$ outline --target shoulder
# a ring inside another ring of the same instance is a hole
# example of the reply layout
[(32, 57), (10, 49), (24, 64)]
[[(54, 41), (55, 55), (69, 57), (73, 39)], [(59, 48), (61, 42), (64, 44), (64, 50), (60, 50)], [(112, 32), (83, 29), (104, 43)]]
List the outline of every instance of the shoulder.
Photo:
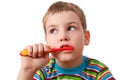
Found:
[(93, 76), (93, 77), (96, 76), (96, 79), (99, 80), (110, 80), (108, 79), (113, 80), (114, 80), (114, 79), (110, 71), (106, 65), (100, 61), (99, 60), (87, 57), (85, 57), (88, 61), (88, 66), (86, 68), (84, 73), (87, 73)]
[(88, 57), (84, 56), (88, 62), (88, 64), (87, 69), (93, 71), (97, 72), (98, 73), (107, 68), (108, 68), (105, 64), (100, 61), (99, 60)]
[(104, 63), (96, 59), (90, 58), (91, 57), (86, 57), (88, 60), (88, 65), (90, 66), (99, 67), (99, 69), (103, 69), (107, 67)]

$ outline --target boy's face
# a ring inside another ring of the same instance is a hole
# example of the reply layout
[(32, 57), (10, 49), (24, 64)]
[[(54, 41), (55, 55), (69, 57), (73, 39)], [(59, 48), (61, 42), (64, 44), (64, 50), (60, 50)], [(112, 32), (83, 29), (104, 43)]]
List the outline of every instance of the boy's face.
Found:
[(84, 32), (82, 27), (81, 22), (79, 18), (74, 12), (70, 11), (64, 11), (62, 12), (57, 13), (53, 14), (50, 14), (47, 19), (46, 22), (46, 39), (47, 45), (48, 45), (52, 48), (58, 48), (70, 45), (71, 47), (72, 45), (74, 49), (72, 50), (67, 50), (54, 53), (53, 52), (53, 56), (58, 60), (63, 61), (69, 61), (73, 60), (80, 59), (82, 55), (84, 45), (90, 44), (89, 43), (89, 33), (88, 31)]

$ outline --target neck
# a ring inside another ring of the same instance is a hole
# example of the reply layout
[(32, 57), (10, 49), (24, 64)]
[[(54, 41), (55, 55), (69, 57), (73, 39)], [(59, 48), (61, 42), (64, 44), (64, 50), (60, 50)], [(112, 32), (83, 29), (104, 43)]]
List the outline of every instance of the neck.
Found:
[(73, 68), (79, 66), (82, 62), (82, 56), (80, 57), (75, 59), (75, 60), (68, 61), (62, 62), (64, 61), (60, 61), (56, 59), (56, 61), (59, 66), (63, 68)]

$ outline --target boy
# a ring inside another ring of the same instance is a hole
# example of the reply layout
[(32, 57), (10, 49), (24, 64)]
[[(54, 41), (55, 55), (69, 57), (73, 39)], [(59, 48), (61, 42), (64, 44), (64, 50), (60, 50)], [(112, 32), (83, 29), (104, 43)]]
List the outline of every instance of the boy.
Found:
[[(58, 1), (50, 6), (48, 10), (43, 19), (43, 25), (45, 33), (45, 38), (47, 45), (41, 43), (39, 44), (30, 45), (25, 48), (26, 49), (28, 50), (28, 56), (24, 57), (23, 55), (21, 58), (21, 67), (20, 71), (18, 75), (18, 80), (63, 80), (115, 80), (112, 75), (107, 66), (106, 66), (102, 63), (100, 61), (83, 56), (83, 53), (84, 45), (88, 45), (90, 41), (90, 34), (88, 30), (87, 29), (86, 23), (85, 16), (82, 10), (76, 5), (72, 3), (62, 2), (63, 1)], [(48, 51), (49, 50), (52, 48), (60, 48), (69, 47), (67, 46), (71, 46), (74, 48), (70, 50), (65, 50), (53, 52), (52, 53), (55, 59), (51, 59), (50, 61)]]

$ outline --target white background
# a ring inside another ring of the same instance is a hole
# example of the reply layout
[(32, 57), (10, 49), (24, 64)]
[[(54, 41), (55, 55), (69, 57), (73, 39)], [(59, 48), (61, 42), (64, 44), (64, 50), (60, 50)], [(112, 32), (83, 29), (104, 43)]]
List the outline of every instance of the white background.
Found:
[[(31, 44), (42, 42), (44, 43), (44, 34), (42, 26), (42, 19), (47, 9), (53, 2), (58, 1), (56, 0), (0, 0), (0, 79), (7, 80), (16, 80), (20, 66), (20, 58), (19, 53), (26, 45)], [(66, 1), (72, 2), (80, 6), (84, 11), (86, 15), (87, 21), (87, 26), (91, 33), (91, 42), (89, 46), (85, 47), (84, 55), (97, 59), (101, 61), (107, 65), (114, 76), (117, 80), (119, 80), (120, 78), (120, 51), (120, 46), (119, 48), (120, 42), (120, 15), (120, 11), (119, 6), (120, 8), (119, 0), (63, 0)]]

